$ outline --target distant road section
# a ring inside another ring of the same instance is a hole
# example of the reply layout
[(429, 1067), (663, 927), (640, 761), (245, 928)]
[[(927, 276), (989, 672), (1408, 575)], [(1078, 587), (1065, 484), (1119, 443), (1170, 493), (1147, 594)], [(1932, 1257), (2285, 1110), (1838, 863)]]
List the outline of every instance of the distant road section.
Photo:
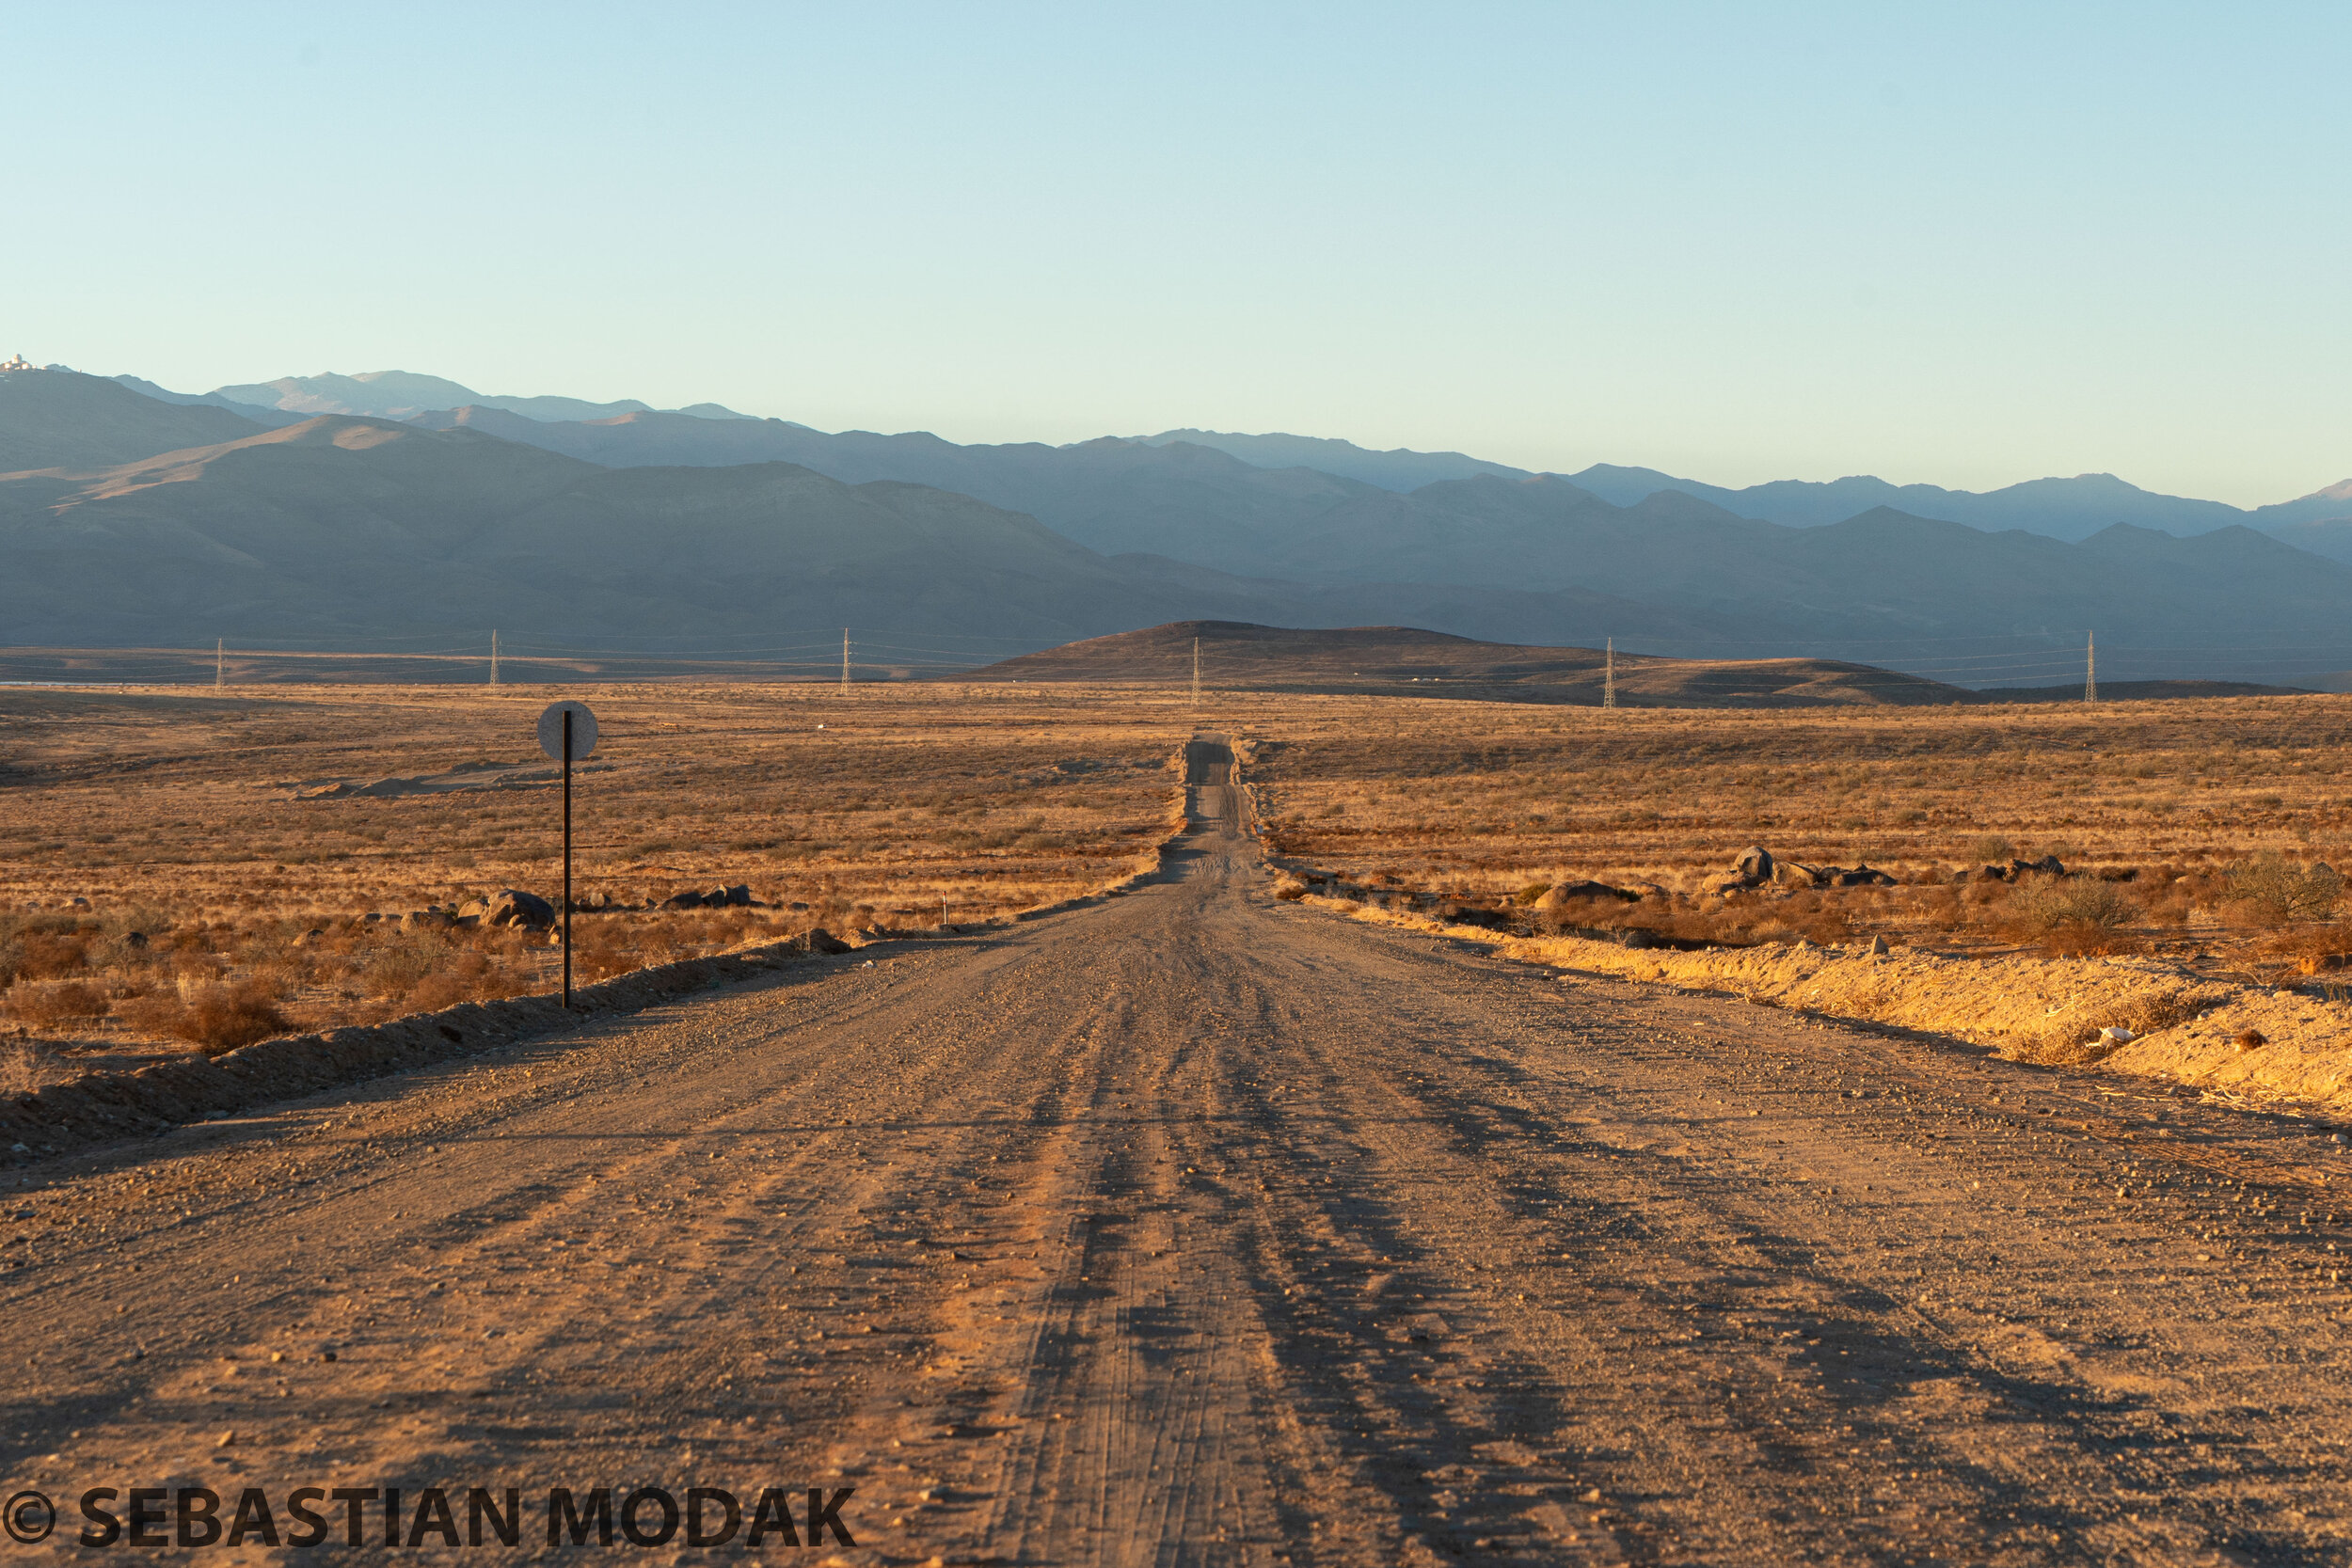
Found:
[(485, 1485), (846, 1486), (850, 1562), (1155, 1563), (2334, 1561), (2344, 1540), (2352, 1386), (2326, 1253), (2344, 1196), (2311, 1128), (2130, 1094), (1779, 1012), (1506, 966), (1462, 947), (1273, 900), (1218, 736), (1189, 750), (1190, 832), (1163, 881), (1109, 903), (976, 936), (882, 949), (483, 1058), (82, 1160), (22, 1196), (1, 1288), (16, 1366), (3, 1397), (17, 1486), (403, 1487)]

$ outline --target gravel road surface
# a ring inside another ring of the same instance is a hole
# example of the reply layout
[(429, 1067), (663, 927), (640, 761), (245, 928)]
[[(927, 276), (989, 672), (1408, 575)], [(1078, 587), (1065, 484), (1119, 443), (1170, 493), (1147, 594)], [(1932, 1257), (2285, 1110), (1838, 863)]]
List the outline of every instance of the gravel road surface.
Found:
[[(85, 1488), (175, 1487), (320, 1489), (519, 1488), (522, 1544), (467, 1557), (579, 1556), (546, 1544), (539, 1502), (550, 1485), (761, 1488), (853, 1487), (819, 1547), (667, 1544), (627, 1560), (1085, 1564), (2344, 1562), (2352, 1384), (2342, 1357), (2344, 1152), (2325, 1129), (1788, 1013), (1494, 961), (1478, 949), (1277, 902), (1237, 815), (1229, 752), (1213, 738), (1193, 746), (1195, 828), (1164, 881), (1098, 906), (960, 939), (892, 944), (463, 1062), (40, 1168), (6, 1196), (4, 1485), (61, 1499), (56, 1535), (18, 1556), (68, 1555)], [(220, 1560), (385, 1558), (367, 1501), (368, 1544), (299, 1550), (246, 1545)]]

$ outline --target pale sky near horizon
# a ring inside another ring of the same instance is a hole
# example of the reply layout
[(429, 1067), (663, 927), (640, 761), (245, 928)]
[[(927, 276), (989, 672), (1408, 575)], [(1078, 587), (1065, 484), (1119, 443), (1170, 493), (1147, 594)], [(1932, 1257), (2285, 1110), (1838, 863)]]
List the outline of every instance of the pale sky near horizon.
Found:
[(1467, 451), (1536, 469), (1639, 464), (1724, 485), (1856, 473), (1979, 489), (2046, 475), (2109, 470), (2148, 488), (2259, 505), (2352, 477), (2345, 79), (2352, 11), (2339, 6), (1505, 6), (1391, 7), (8, 5), (1, 8), (0, 351), (193, 390), (295, 373), (398, 368), (449, 376), (483, 392), (718, 403), (826, 428), (929, 429), (955, 440), (1068, 440), (1189, 425)]

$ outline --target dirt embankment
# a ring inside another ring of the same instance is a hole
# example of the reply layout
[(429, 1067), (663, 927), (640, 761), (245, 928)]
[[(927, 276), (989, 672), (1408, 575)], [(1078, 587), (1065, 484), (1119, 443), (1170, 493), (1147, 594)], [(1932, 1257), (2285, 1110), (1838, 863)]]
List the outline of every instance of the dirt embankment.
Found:
[[(1902, 947), (1884, 953), (1798, 943), (1693, 951), (1646, 949), (1577, 937), (1518, 937), (1311, 895), (1301, 900), (1363, 920), (1422, 928), (1488, 944), (1509, 958), (1733, 995), (1762, 1005), (1947, 1035), (2021, 1060), (2100, 1067), (2253, 1099), (2305, 1101), (2352, 1115), (2352, 1003), (2197, 975), (2159, 961), (2124, 958), (2064, 958), (2010, 955), (1992, 959), (1952, 958)], [(2128, 1031), (2129, 1040), (2101, 1039), (2107, 1028)]]

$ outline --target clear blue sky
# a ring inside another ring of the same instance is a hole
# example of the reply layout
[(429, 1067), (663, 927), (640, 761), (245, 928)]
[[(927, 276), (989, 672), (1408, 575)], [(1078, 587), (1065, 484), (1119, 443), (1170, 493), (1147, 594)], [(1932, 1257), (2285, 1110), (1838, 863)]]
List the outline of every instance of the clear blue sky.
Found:
[(2352, 475), (2350, 7), (2132, 6), (660, 6), (16, 5), (0, 11), (0, 350), (189, 389), (327, 370), (430, 371), (486, 391), (724, 404), (828, 428), (930, 429), (956, 440), (1072, 439), (1190, 424), (1465, 451), (1537, 468), (1643, 463), (1720, 483), (1863, 472), (1977, 488), (2083, 470), (2243, 504), (2283, 499)]

